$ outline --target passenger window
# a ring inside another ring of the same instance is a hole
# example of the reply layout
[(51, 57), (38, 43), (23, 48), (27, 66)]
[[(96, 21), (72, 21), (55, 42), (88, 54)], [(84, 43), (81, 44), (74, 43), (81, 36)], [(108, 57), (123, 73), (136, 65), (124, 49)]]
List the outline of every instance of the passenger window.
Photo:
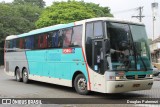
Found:
[(39, 45), (38, 38), (39, 40), (39, 36), (37, 35), (35, 35), (34, 38), (34, 49), (38, 49)]
[(38, 48), (46, 48), (47, 46), (47, 34), (42, 34), (38, 36)]
[(64, 34), (64, 30), (59, 30), (58, 33), (59, 34), (58, 39), (58, 47), (61, 48), (63, 47), (63, 40), (65, 35)]
[(13, 48), (13, 40), (10, 40), (9, 43), (9, 50), (10, 52)]
[(47, 42), (48, 40), (48, 48), (54, 47), (52, 45), (52, 40), (53, 32), (49, 32), (48, 35), (47, 40), (48, 38)]
[(30, 45), (29, 47), (30, 43), (29, 37), (25, 37), (25, 49), (30, 49)]
[(20, 39), (16, 39), (16, 48), (19, 49), (19, 43)]
[(94, 36), (97, 37), (102, 37), (103, 35), (102, 22), (95, 22), (94, 25)]
[(24, 38), (20, 38), (19, 43), (19, 47), (20, 49), (24, 49)]
[(93, 36), (93, 23), (87, 23), (86, 28), (86, 44), (90, 44), (91, 42), (91, 40)]
[(52, 37), (52, 47), (58, 48), (56, 47), (58, 47), (58, 43), (59, 31), (54, 31)]
[(16, 39), (14, 39), (13, 42), (13, 48), (16, 48)]
[(30, 36), (29, 39), (30, 40), (30, 44), (28, 45), (30, 45), (30, 49), (34, 49), (34, 36)]
[(72, 28), (68, 28), (64, 30), (64, 37), (63, 41), (64, 39), (63, 46), (64, 47), (69, 47), (71, 44), (71, 38), (72, 32)]
[(75, 46), (81, 46), (82, 44), (82, 26), (77, 26), (73, 28), (72, 42), (72, 45)]

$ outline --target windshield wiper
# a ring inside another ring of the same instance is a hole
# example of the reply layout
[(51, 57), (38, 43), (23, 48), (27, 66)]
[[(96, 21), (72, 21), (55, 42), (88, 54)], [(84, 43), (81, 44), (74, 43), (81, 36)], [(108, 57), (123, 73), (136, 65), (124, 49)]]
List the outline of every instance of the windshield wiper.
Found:
[(134, 56), (135, 62), (135, 67), (137, 70), (137, 58), (138, 60), (137, 56), (139, 56), (141, 61), (142, 61), (145, 71), (147, 71), (147, 69), (146, 64), (145, 64), (143, 59), (139, 53), (138, 54), (137, 49), (135, 45), (135, 44), (133, 44), (134, 48), (133, 46), (134, 49), (133, 49), (135, 57)]
[(147, 68), (145, 63), (143, 59), (139, 53), (138, 54), (142, 62), (145, 69), (146, 72), (147, 70)]

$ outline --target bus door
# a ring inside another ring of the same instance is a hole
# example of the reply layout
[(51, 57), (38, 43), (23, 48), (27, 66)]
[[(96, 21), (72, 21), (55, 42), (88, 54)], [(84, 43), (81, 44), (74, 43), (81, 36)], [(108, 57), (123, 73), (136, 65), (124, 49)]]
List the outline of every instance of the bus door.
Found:
[(92, 69), (96, 72), (102, 74), (104, 73), (104, 56), (103, 45), (103, 41), (105, 40), (101, 39), (99, 40), (93, 40), (92, 43), (92, 60), (93, 58), (92, 63)]
[(92, 68), (94, 71), (93, 75), (95, 76), (93, 78), (94, 90), (99, 91), (104, 91), (105, 87), (104, 89), (105, 85), (105, 76), (103, 76), (105, 72), (105, 64), (106, 66), (105, 62), (104, 49), (103, 47), (105, 46), (103, 46), (104, 40), (102, 39), (98, 40), (93, 40), (92, 43), (92, 60), (93, 58), (92, 63)]

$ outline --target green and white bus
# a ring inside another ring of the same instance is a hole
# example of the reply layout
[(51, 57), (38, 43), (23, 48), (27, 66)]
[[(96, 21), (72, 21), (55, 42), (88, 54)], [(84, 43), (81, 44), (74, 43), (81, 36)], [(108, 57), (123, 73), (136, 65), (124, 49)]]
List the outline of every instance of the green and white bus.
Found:
[(17, 35), (8, 36), (5, 41), (4, 53), (5, 65), (5, 72), (10, 75), (15, 76), (17, 81), (22, 81), (26, 84), (30, 80), (32, 80), (56, 84), (70, 87), (74, 87), (76, 91), (80, 94), (86, 94), (90, 91), (105, 93), (118, 93), (130, 91), (143, 90), (151, 89), (152, 85), (153, 85), (152, 70), (150, 52), (149, 46), (144, 24), (140, 23), (123, 20), (119, 20), (114, 18), (101, 17), (97, 18), (88, 19), (67, 24), (61, 24), (47, 27), (31, 31), (23, 34)]

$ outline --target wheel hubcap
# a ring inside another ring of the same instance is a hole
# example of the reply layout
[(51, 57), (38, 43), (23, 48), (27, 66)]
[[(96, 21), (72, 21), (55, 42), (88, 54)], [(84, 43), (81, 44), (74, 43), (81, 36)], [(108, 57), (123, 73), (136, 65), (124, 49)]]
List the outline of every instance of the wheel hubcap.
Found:
[(23, 74), (24, 78), (27, 78), (28, 74), (27, 76), (27, 72), (24, 72), (24, 76)]
[(84, 78), (80, 78), (78, 81), (78, 88), (81, 90), (85, 90), (87, 86), (86, 81)]

